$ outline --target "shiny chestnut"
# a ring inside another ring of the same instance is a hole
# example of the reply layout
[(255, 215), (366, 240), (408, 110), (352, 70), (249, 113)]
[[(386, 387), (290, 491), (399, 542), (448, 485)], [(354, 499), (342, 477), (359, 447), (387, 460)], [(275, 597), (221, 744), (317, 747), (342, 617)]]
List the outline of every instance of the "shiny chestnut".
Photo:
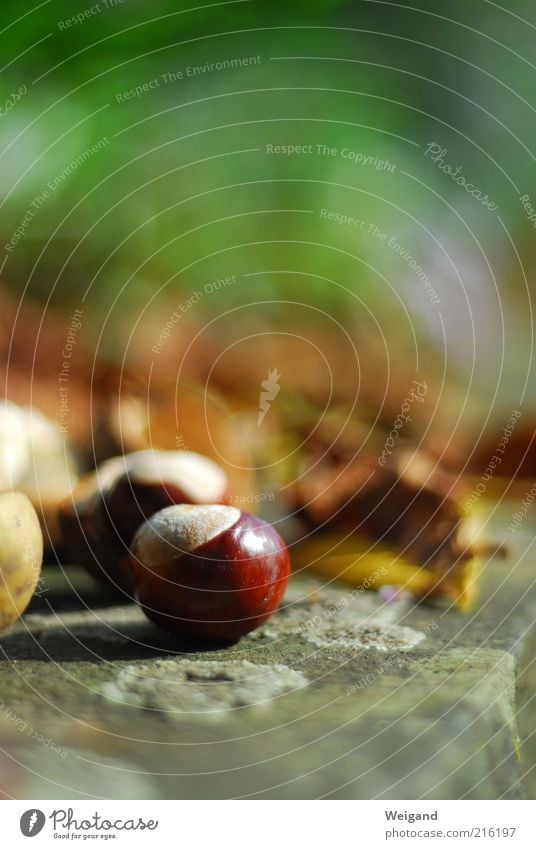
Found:
[(278, 607), (286, 588), (290, 571), (290, 559), (286, 545), (273, 527), (259, 518), (227, 505), (174, 505), (159, 511), (140, 527), (133, 541), (130, 560), (136, 598), (149, 619), (166, 630), (185, 638), (211, 642), (230, 642), (253, 630), (267, 620)]
[(196, 453), (184, 451), (174, 452), (145, 450), (108, 460), (65, 501), (59, 513), (65, 545), (75, 559), (88, 569), (93, 576), (128, 593), (132, 593), (132, 580), (128, 560), (130, 544), (139, 526), (154, 513), (172, 504), (189, 503), (224, 502), (228, 500), (228, 481), (225, 472), (210, 459)]

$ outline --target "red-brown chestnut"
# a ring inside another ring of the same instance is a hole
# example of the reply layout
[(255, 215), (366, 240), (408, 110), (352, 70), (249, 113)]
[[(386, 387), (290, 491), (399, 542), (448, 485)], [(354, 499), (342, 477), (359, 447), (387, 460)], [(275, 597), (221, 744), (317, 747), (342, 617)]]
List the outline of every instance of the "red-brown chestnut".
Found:
[(189, 503), (224, 502), (228, 500), (228, 485), (226, 473), (211, 460), (198, 454), (184, 451), (170, 452), (145, 450), (108, 460), (88, 479), (82, 482), (72, 496), (66, 499), (60, 510), (60, 519), (65, 544), (75, 559), (87, 568), (93, 576), (129, 593), (133, 590), (128, 558), (131, 541), (140, 525), (154, 513), (172, 504)]
[(211, 642), (226, 642), (234, 640), (258, 627), (276, 610), (282, 598), (289, 578), (290, 560), (286, 545), (273, 527), (257, 517), (226, 505), (177, 505), (162, 509), (141, 526), (132, 543), (131, 562), (135, 595), (147, 616), (159, 626), (182, 637)]

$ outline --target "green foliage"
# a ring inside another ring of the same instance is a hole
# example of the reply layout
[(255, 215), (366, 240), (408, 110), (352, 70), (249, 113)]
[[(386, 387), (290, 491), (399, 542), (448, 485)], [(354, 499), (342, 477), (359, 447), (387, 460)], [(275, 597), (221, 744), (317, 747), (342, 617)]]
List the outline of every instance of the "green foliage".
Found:
[[(511, 180), (522, 185), (532, 115), (522, 102), (529, 94), (530, 66), (501, 47), (501, 19), (520, 33), (519, 55), (526, 53), (524, 28), (516, 19), (496, 10), (483, 21), (476, 7), (450, 2), (422, 15), (394, 4), (314, 0), (195, 4), (125, 0), (88, 16), (66, 27), (65, 21), (96, 6), (57, 0), (23, 11), (15, 0), (2, 5), (5, 31), (1, 102), (24, 85), (27, 91), (0, 121), (3, 210), (0, 234), (7, 245), (31, 209), (35, 213), (7, 257), (3, 276), (12, 285), (53, 301), (79, 303), (89, 289), (92, 308), (105, 314), (114, 308), (184, 297), (217, 276), (256, 274), (225, 293), (225, 307), (243, 302), (245, 290), (255, 300), (303, 294), (335, 315), (372, 307), (397, 320), (417, 305), (426, 322), (432, 309), (409, 263), (413, 258), (432, 278), (440, 267), (448, 285), (456, 286), (456, 275), (445, 255), (471, 260), (479, 251), (467, 228), (493, 253), (501, 228), (423, 153), (432, 141), (446, 149), (448, 161), (497, 202), (503, 219), (515, 230), (526, 226)], [(311, 153), (269, 154), (269, 145), (310, 147)], [(205, 298), (203, 310), (219, 312), (223, 302)], [(392, 238), (404, 248), (410, 260), (388, 245)], [(517, 97), (506, 96), (509, 85), (515, 85)], [(363, 224), (339, 223), (346, 216)], [(516, 14), (530, 13), (520, 2)]]

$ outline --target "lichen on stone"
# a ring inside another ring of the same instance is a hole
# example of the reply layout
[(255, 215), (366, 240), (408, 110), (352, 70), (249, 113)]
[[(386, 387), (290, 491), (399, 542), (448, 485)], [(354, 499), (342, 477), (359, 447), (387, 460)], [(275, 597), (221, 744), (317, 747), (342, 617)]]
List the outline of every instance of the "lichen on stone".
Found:
[(409, 627), (396, 625), (396, 621), (399, 611), (391, 606), (372, 603), (357, 592), (345, 592), (331, 589), (321, 590), (308, 597), (286, 597), (287, 604), (268, 623), (247, 638), (260, 641), (279, 638), (290, 635), (298, 637), (319, 647), (339, 646), (363, 649), (375, 649), (382, 652), (410, 650), (425, 639), (425, 633)]
[(270, 665), (254, 664), (248, 661), (181, 661), (166, 659), (138, 665), (130, 665), (124, 668), (115, 679), (105, 684), (101, 690), (102, 697), (111, 702), (120, 702), (165, 713), (167, 718), (219, 717), (235, 709), (248, 708), (261, 709), (278, 696), (306, 686), (308, 682), (303, 674), (283, 665)]

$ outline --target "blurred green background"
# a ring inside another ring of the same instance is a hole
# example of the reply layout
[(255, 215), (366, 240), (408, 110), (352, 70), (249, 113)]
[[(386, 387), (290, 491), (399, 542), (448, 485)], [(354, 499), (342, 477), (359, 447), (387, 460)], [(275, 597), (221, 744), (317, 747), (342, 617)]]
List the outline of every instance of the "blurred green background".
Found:
[[(258, 306), (230, 318), (262, 330), (322, 321), (323, 310), (358, 335), (383, 337), (395, 352), (413, 352), (417, 338), (422, 351), (436, 351), (449, 375), (508, 410), (532, 384), (531, 358), (534, 227), (521, 198), (536, 206), (534, 129), (536, 77), (534, 6), (527, 0), (517, 0), (504, 9), (489, 0), (403, 3), (255, 0), (195, 5), (190, 2), (45, 2), (37, 5), (5, 0), (2, 6), (3, 61), (0, 104), (2, 282), (50, 306), (85, 309), (84, 333), (98, 340), (99, 350), (119, 360), (118, 327), (140, 323), (157, 329), (173, 309), (192, 298), (191, 317), (204, 323), (248, 302)], [(493, 211), (457, 183), (440, 165), (448, 165), (494, 203)], [(206, 297), (206, 284), (234, 274), (238, 281)], [(270, 145), (303, 145), (309, 153), (270, 153)], [(436, 163), (426, 151), (430, 144), (445, 152)], [(297, 301), (304, 307), (282, 303), (259, 307), (261, 301)], [(340, 223), (340, 216), (354, 217), (360, 224)]]

